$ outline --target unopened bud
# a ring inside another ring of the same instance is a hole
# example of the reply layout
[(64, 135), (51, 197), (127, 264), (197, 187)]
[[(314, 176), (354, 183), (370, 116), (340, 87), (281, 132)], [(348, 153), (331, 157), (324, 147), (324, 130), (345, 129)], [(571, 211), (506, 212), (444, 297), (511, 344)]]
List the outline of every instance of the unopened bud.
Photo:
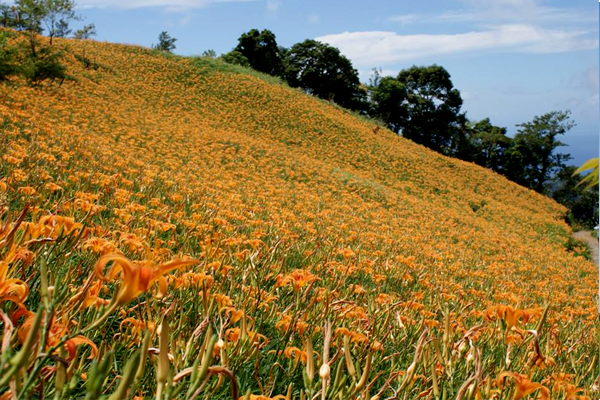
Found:
[(220, 338), (217, 343), (217, 347), (221, 349), (224, 347), (224, 340), (221, 338)]
[(328, 364), (324, 364), (320, 367), (319, 374), (319, 375), (321, 379), (328, 379), (330, 375), (330, 367)]
[(470, 350), (466, 358), (467, 365), (468, 363), (469, 365), (472, 361), (474, 357), (473, 352), (473, 350)]

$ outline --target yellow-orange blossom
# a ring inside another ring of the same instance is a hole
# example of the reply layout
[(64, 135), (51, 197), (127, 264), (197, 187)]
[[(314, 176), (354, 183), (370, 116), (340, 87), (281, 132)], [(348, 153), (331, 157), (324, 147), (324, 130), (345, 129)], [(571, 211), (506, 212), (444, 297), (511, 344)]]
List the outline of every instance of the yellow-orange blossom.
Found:
[[(139, 262), (134, 262), (119, 254), (111, 254), (103, 256), (99, 259), (95, 266), (95, 273), (98, 278), (105, 281), (112, 280), (120, 273), (122, 274), (122, 283), (117, 295), (116, 300), (116, 305), (123, 305), (128, 303), (141, 294), (147, 291), (154, 282), (158, 282), (160, 296), (165, 295), (167, 291), (167, 282), (163, 275), (173, 270), (198, 263), (198, 260), (188, 259), (178, 259), (157, 265), (144, 265)], [(108, 271), (107, 276), (103, 274), (104, 267), (111, 262), (113, 263)]]

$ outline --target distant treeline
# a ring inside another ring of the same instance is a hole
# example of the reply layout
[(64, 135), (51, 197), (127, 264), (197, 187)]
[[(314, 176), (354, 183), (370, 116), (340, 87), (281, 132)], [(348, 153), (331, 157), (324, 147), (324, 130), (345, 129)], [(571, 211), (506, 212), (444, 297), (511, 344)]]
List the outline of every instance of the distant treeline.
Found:
[[(575, 125), (568, 111), (552, 111), (518, 125), (518, 131), (512, 138), (507, 135), (507, 128), (493, 125), (488, 118), (471, 122), (461, 110), (463, 102), (460, 92), (453, 85), (449, 72), (440, 65), (416, 66), (402, 70), (395, 76), (382, 76), (376, 68), (367, 85), (360, 83), (358, 73), (349, 59), (340, 53), (339, 49), (311, 39), (295, 44), (289, 49), (278, 45), (274, 33), (268, 30), (252, 29), (239, 37), (237, 46), (220, 58), (226, 62), (246, 66), (270, 75), (280, 77), (291, 86), (379, 121), (398, 134), (443, 154), (478, 164), (494, 171), (521, 185), (550, 196), (569, 208), (568, 222), (594, 227), (598, 220), (598, 188), (584, 189), (584, 185), (578, 185), (582, 177), (572, 175), (576, 168), (565, 163), (572, 158), (568, 154), (559, 152), (557, 148), (565, 146), (559, 139)], [(207, 51), (204, 56), (215, 57), (214, 51)]]

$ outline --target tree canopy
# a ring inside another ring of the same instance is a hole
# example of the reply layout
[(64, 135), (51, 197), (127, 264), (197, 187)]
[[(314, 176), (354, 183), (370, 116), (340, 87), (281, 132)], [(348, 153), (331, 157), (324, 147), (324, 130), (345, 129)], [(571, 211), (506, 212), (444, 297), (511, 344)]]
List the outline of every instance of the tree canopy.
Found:
[(506, 136), (507, 128), (495, 126), (491, 123), (489, 118), (484, 119), (470, 124), (467, 131), (471, 154), (468, 156), (468, 160), (495, 171), (501, 173), (503, 172), (505, 162), (506, 154), (512, 142), (510, 137)]
[[(275, 76), (280, 76), (282, 72), (282, 63), (281, 52), (277, 44), (275, 34), (269, 30), (265, 29), (261, 31), (253, 29), (243, 34), (238, 38), (238, 44), (233, 51), (244, 57), (250, 67), (258, 71)], [(229, 57), (238, 64), (244, 65), (246, 63), (237, 55)]]
[(359, 109), (364, 108), (366, 92), (361, 89), (357, 70), (352, 65), (349, 59), (342, 55), (338, 49), (329, 45), (314, 40), (308, 39), (291, 47), (285, 56), (284, 76), (290, 86), (301, 88), (318, 97), (332, 101), (342, 106), (353, 109)]
[(177, 39), (170, 36), (167, 31), (162, 31), (159, 35), (158, 37), (159, 43), (153, 46), (154, 49), (171, 53), (176, 47), (175, 43)]
[(461, 113), (462, 99), (458, 90), (454, 88), (448, 72), (442, 66), (432, 65), (425, 67), (414, 66), (408, 69), (403, 70), (398, 74), (397, 79), (406, 89), (407, 97), (405, 104), (404, 116), (401, 120), (399, 125), (401, 134), (405, 137), (440, 152), (449, 153), (457, 132), (466, 121), (465, 115)]
[(407, 99), (407, 94), (406, 87), (396, 79), (388, 76), (376, 80), (375, 85), (371, 89), (371, 100), (373, 104), (373, 111), (374, 116), (382, 121), (394, 132), (399, 133), (403, 122), (406, 118), (406, 111), (405, 102)]
[(569, 154), (556, 152), (557, 147), (566, 146), (559, 140), (559, 136), (563, 135), (575, 125), (570, 118), (570, 111), (553, 111), (540, 116), (535, 116), (532, 121), (517, 125), (520, 129), (516, 134), (509, 149), (506, 170), (506, 175), (513, 181), (542, 193), (546, 191), (544, 185), (553, 174), (563, 167), (570, 158)]

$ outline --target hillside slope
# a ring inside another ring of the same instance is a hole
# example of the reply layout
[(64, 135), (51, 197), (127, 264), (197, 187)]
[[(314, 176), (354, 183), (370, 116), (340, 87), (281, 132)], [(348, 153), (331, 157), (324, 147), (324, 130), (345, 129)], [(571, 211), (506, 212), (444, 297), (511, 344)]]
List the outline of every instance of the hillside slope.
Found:
[[(198, 350), (185, 349), (196, 328), (199, 348), (209, 326), (227, 345), (215, 349), (214, 365), (226, 365), (234, 373), (242, 394), (285, 395), (291, 382), (293, 399), (304, 389), (312, 397), (321, 387), (319, 377), (302, 379), (309, 331), (316, 351), (323, 353), (323, 326), (328, 319), (333, 326), (332, 369), (347, 377), (341, 398), (380, 394), (383, 399), (400, 387), (408, 399), (439, 386), (453, 399), (479, 362), (481, 371), (474, 381), (484, 397), (500, 383), (490, 384), (505, 371), (529, 376), (510, 375), (507, 381), (528, 379), (560, 392), (568, 382), (597, 396), (598, 372), (597, 271), (592, 263), (565, 250), (570, 230), (561, 217), (565, 210), (552, 201), (478, 166), (439, 155), (332, 105), (260, 77), (233, 71), (216, 61), (167, 56), (139, 47), (79, 41), (58, 41), (69, 48), (69, 72), (75, 80), (35, 89), (18, 80), (0, 85), (0, 146), (5, 149), (0, 162), (0, 204), (6, 204), (13, 220), (29, 204), (20, 250), (32, 252), (31, 263), (4, 254), (9, 276), (23, 281), (31, 291), (23, 305), (35, 313), (39, 300), (39, 261), (51, 245), (30, 240), (48, 236), (63, 244), (48, 266), (51, 281), (70, 282), (64, 299), (74, 296), (89, 281), (99, 285), (92, 304), (107, 303), (123, 278), (103, 284), (93, 269), (101, 255), (118, 253), (149, 266), (182, 257), (195, 258), (199, 264), (182, 266), (158, 280), (166, 297), (159, 299), (143, 293), (157, 293), (145, 283), (122, 299), (101, 329), (84, 333), (104, 353), (112, 348), (121, 367), (139, 345), (143, 324), (157, 325), (166, 314), (173, 330), (169, 347), (173, 375), (191, 365)], [(99, 317), (94, 306), (75, 308), (66, 301), (53, 305), (60, 321), (72, 334)], [(369, 384), (363, 388), (340, 353), (344, 335), (352, 339), (345, 345), (361, 371), (366, 370)], [(229, 384), (215, 377), (201, 396), (229, 398)], [(151, 396), (156, 386), (151, 377), (130, 394)], [(401, 384), (414, 357), (420, 378)], [(87, 349), (80, 347), (78, 371), (88, 371)], [(85, 53), (96, 65), (87, 69), (73, 56)], [(56, 216), (74, 217), (75, 229)], [(36, 235), (32, 227), (44, 225), (45, 233)], [(49, 396), (54, 389), (49, 384), (40, 390)], [(74, 394), (84, 393), (84, 385), (78, 382)], [(299, 366), (289, 359), (303, 353)], [(121, 338), (114, 344), (105, 341), (114, 335)], [(149, 347), (160, 347), (156, 336)], [(167, 391), (178, 387), (170, 380)], [(328, 389), (333, 397), (336, 380)], [(526, 332), (537, 328), (539, 337)], [(108, 374), (124, 374), (115, 368)]]

